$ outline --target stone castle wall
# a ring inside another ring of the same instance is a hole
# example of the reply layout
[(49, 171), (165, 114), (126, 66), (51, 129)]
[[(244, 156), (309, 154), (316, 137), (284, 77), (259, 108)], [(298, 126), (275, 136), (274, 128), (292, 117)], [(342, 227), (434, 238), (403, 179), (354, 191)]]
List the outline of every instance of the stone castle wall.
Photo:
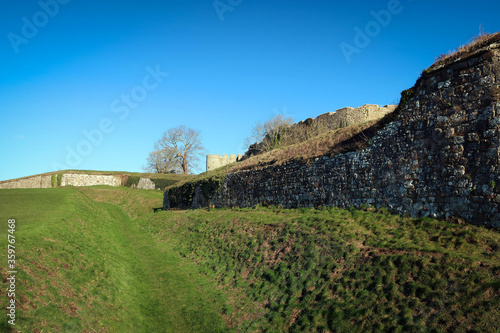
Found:
[(317, 125), (326, 129), (334, 129), (362, 123), (372, 120), (380, 119), (387, 114), (394, 111), (397, 106), (395, 105), (388, 105), (381, 107), (377, 105), (367, 104), (357, 108), (347, 107), (340, 109), (335, 112), (330, 112), (320, 115), (314, 119), (310, 118), (304, 121), (302, 121), (293, 126), (299, 126), (307, 124), (312, 125)]
[(117, 176), (111, 175), (105, 175), (83, 174), (62, 174), (61, 186), (87, 186), (102, 185), (117, 186), (121, 186), (121, 178), (118, 174)]
[[(164, 208), (175, 207), (194, 208), (210, 205), (218, 207), (246, 207), (258, 205), (281, 205), (285, 207), (306, 207), (328, 205), (347, 207), (364, 205), (387, 208), (393, 212), (417, 217), (426, 216), (441, 218), (452, 216), (461, 217), (475, 224), (500, 228), (500, 45), (493, 44), (479, 50), (444, 67), (430, 70), (421, 77), (412, 89), (413, 96), (401, 110), (396, 119), (376, 134), (367, 148), (363, 150), (319, 158), (308, 164), (295, 161), (262, 169), (228, 174), (220, 184), (203, 182), (170, 189), (164, 196)], [(191, 196), (184, 195), (191, 187), (193, 192)]]
[[(377, 120), (392, 112), (396, 109), (397, 105), (387, 105), (382, 107), (372, 104), (367, 104), (357, 108), (347, 107), (331, 112), (325, 113), (320, 115), (315, 118), (310, 118), (291, 125), (287, 131), (292, 139), (288, 144), (294, 144), (329, 131), (345, 127), (364, 123), (373, 120)], [(266, 152), (266, 137), (262, 142), (253, 144), (248, 149), (241, 160), (254, 156), (262, 154)]]
[[(69, 173), (58, 174), (61, 178), (60, 186), (84, 186), (105, 185), (117, 187), (126, 185), (123, 182), (122, 175), (103, 175), (91, 174)], [(52, 178), (58, 175), (37, 175), (34, 176), (4, 181), (0, 182), (0, 189), (29, 188), (49, 188), (53, 187)], [(138, 184), (133, 188), (142, 189), (157, 189), (156, 184), (149, 178), (140, 178)]]
[(222, 156), (216, 155), (207, 155), (206, 158), (206, 171), (209, 171), (214, 170), (223, 166), (237, 161), (242, 158), (242, 154), (238, 154), (238, 155), (233, 154), (229, 155), (223, 154)]
[(31, 177), (20, 179), (14, 181), (4, 182), (0, 183), (0, 189), (26, 188), (52, 188), (51, 181), (51, 175), (39, 175)]

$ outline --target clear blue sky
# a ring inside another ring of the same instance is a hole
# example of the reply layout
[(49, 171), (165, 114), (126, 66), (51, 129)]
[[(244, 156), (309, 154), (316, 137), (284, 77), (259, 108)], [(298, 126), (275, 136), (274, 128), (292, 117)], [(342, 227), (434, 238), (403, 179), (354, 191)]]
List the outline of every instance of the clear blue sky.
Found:
[[(74, 169), (140, 171), (155, 141), (169, 128), (184, 125), (201, 131), (204, 144), (210, 154), (244, 152), (243, 143), (256, 121), (265, 120), (279, 112), (285, 112), (298, 121), (347, 106), (357, 107), (366, 103), (384, 105), (397, 101), (400, 91), (412, 86), (422, 70), (432, 64), (437, 56), (465, 43), (482, 28), (487, 32), (500, 32), (500, 3), (496, 1), (437, 1), (415, 0), (367, 1), (219, 0), (164, 0), (120, 1), (98, 0), (4, 0), (0, 5), (0, 110), (1, 120), (0, 143), (0, 180), (21, 177), (67, 167)], [(363, 38), (357, 32), (368, 30), (370, 36)], [(377, 23), (374, 13), (381, 13)], [(204, 158), (200, 166), (204, 172)]]

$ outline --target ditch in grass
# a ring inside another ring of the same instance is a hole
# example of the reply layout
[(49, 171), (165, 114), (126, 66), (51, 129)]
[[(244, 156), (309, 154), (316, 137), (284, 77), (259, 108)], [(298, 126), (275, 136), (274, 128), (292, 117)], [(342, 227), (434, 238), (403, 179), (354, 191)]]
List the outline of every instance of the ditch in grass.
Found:
[[(0, 216), (9, 211), (19, 219), (18, 235), (22, 246), (18, 291), (21, 304), (17, 329), (32, 331), (178, 331), (186, 332), (231, 330), (245, 332), (261, 331), (332, 332), (372, 331), (431, 332), (461, 331), (496, 332), (500, 329), (500, 260), (498, 232), (484, 228), (424, 218), (414, 219), (391, 215), (384, 211), (343, 210), (335, 208), (313, 209), (246, 208), (153, 212), (161, 205), (162, 193), (124, 188), (93, 187), (73, 189), (20, 190), (0, 190)], [(0, 297), (4, 310), (6, 297)]]
[[(112, 194), (114, 189), (98, 188), (82, 190), (74, 188), (59, 189), (0, 190), (0, 219), (5, 220), (14, 217), (17, 225), (16, 236), (17, 275), (16, 280), (16, 327), (6, 324), (6, 288), (1, 289), (0, 304), (4, 315), (0, 316), (1, 331), (43, 332), (190, 332), (201, 331), (222, 332), (228, 330), (217, 310), (224, 303), (210, 288), (206, 290), (207, 280), (197, 276), (195, 266), (183, 261), (171, 251), (160, 249), (153, 238), (138, 227), (120, 205), (98, 200), (98, 194), (103, 192)], [(151, 209), (143, 212), (141, 204), (157, 204), (163, 193), (155, 191), (136, 191), (139, 195), (130, 200), (131, 214), (153, 214)], [(7, 248), (6, 225), (0, 233), (2, 248)], [(2, 264), (1, 273), (4, 287), (6, 282), (6, 269)], [(123, 189), (118, 191), (127, 197), (133, 190)], [(7, 263), (6, 252), (2, 251), (2, 262)]]

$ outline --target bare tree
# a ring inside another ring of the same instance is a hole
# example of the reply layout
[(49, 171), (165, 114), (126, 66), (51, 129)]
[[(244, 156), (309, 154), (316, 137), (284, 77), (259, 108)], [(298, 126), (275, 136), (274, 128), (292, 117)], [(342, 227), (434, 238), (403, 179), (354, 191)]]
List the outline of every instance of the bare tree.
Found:
[(265, 148), (267, 151), (271, 150), (280, 146), (280, 143), (283, 139), (286, 131), (293, 123), (293, 118), (284, 116), (281, 112), (280, 114), (274, 116), (268, 120), (264, 122), (257, 122), (252, 129), (251, 136), (246, 139), (245, 143), (249, 146), (254, 143), (263, 143)]
[(244, 143), (247, 147), (255, 143), (259, 143), (260, 142), (265, 138), (265, 133), (263, 123), (259, 121), (260, 122), (256, 122), (252, 129), (251, 134), (250, 136), (246, 138), (245, 143)]
[(155, 150), (149, 154), (147, 160), (146, 165), (143, 169), (147, 172), (158, 173), (181, 173), (182, 169), (178, 159), (169, 151), (165, 150)]
[[(173, 167), (174, 171), (180, 170), (183, 174), (187, 174), (196, 168), (195, 162), (199, 160), (200, 155), (204, 153), (205, 149), (202, 145), (200, 139), (200, 132), (183, 126), (169, 129), (155, 144), (155, 151), (149, 154), (156, 169), (156, 161), (160, 161), (159, 166), (163, 162), (165, 162), (168, 169)], [(154, 159), (159, 156), (161, 158)]]

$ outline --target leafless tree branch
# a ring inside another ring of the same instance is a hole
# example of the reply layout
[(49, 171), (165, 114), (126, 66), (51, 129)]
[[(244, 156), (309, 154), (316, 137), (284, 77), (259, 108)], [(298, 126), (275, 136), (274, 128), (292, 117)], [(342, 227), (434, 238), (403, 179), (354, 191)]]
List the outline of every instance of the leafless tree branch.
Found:
[[(150, 159), (152, 154), (157, 157), (161, 157), (161, 161), (167, 161), (172, 164), (165, 163), (170, 167), (175, 166), (173, 170), (182, 172), (183, 174), (187, 174), (196, 168), (195, 162), (199, 160), (199, 157), (205, 153), (205, 149), (201, 143), (201, 136), (199, 131), (184, 127), (183, 125), (178, 127), (169, 129), (154, 145), (155, 151), (150, 154)], [(149, 159), (148, 160), (148, 167), (150, 166)]]

